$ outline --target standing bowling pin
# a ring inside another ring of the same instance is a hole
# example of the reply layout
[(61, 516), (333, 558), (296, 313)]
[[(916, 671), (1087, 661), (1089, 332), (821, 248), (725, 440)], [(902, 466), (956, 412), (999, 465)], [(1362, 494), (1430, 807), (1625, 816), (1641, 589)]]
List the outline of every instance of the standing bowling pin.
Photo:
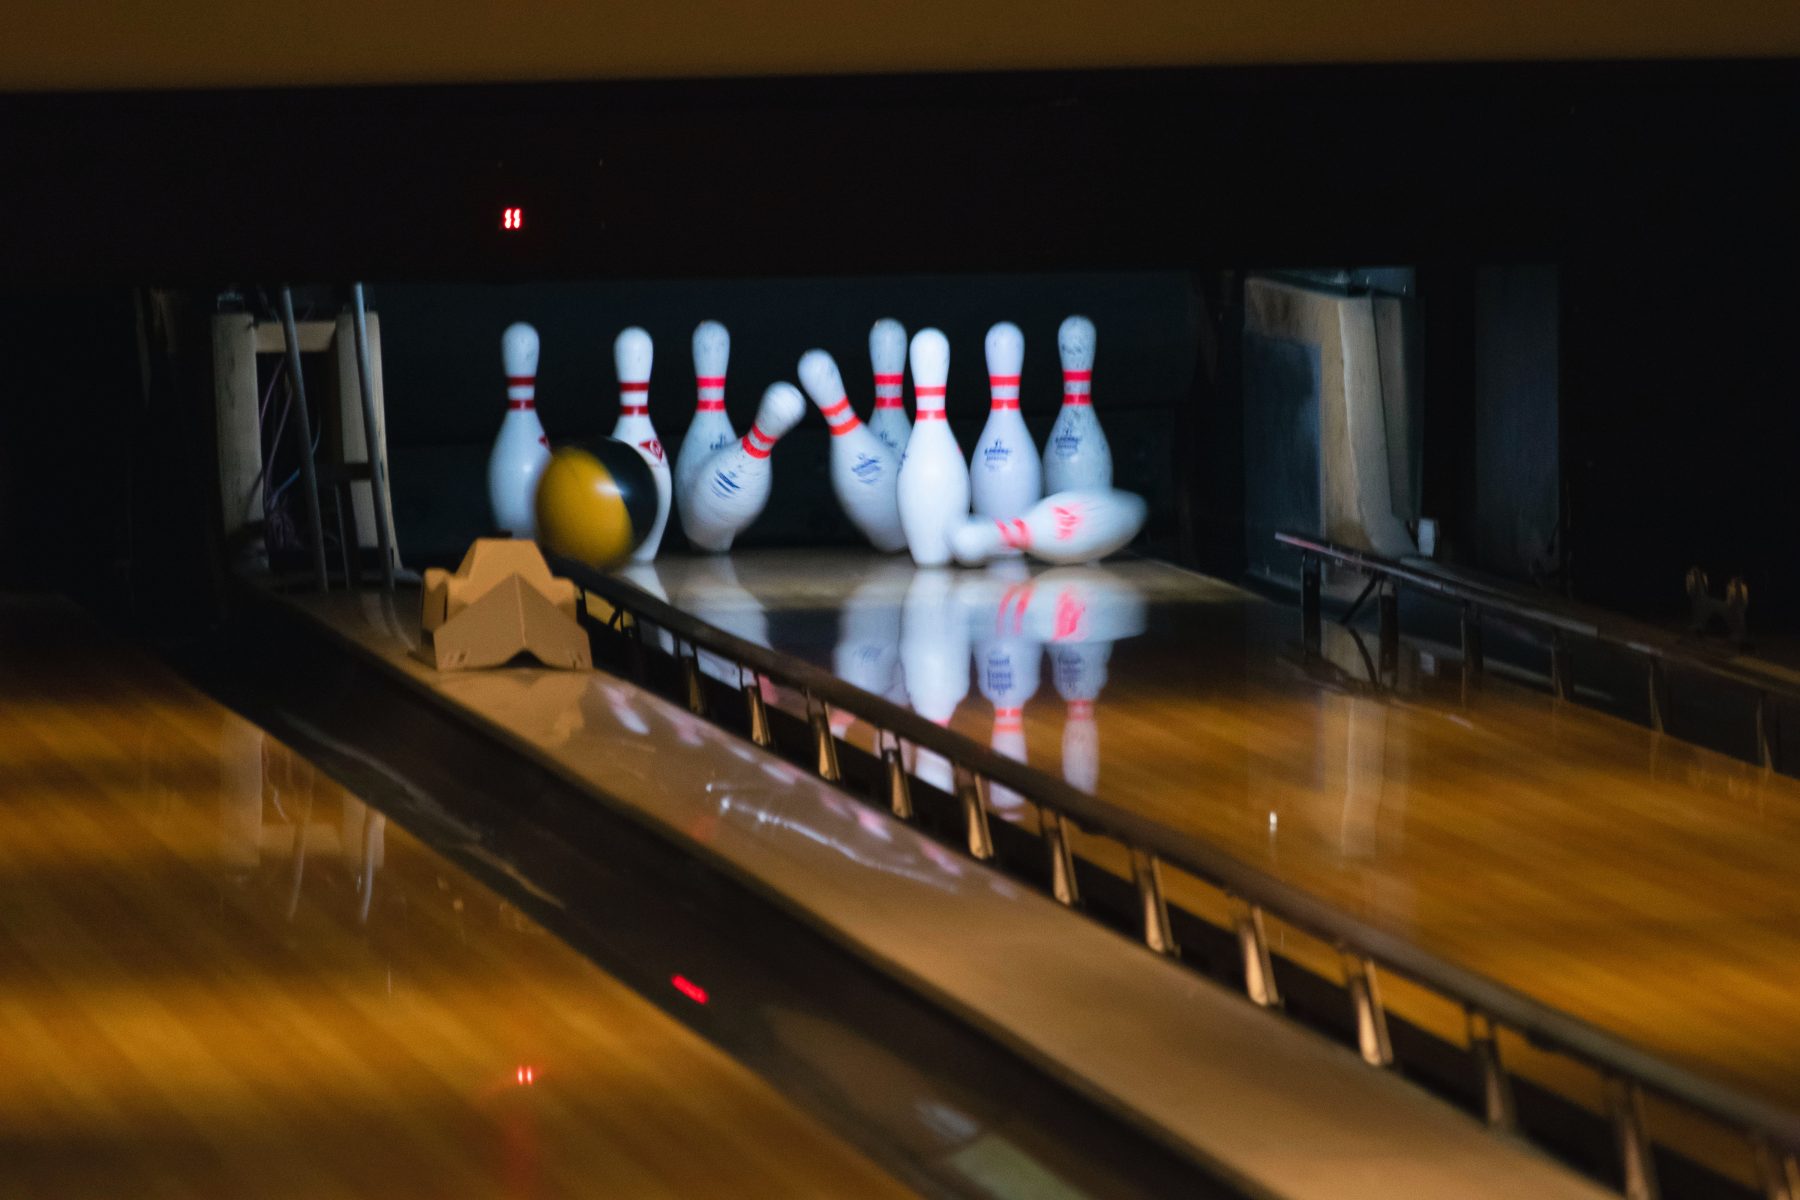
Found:
[(535, 405), (535, 379), (538, 369), (540, 345), (538, 332), (530, 325), (522, 322), (511, 325), (502, 334), (502, 357), (507, 380), (508, 408), (488, 460), (488, 492), (493, 523), (519, 538), (535, 537), (535, 495), (538, 478), (551, 453)]
[(907, 333), (899, 321), (883, 317), (871, 329), (869, 347), (874, 383), (874, 407), (869, 423), (870, 430), (898, 456), (903, 455), (911, 432), (911, 425), (906, 416), (903, 397), (903, 387), (907, 350)]
[(657, 514), (649, 533), (631, 557), (632, 562), (649, 562), (655, 558), (665, 529), (671, 505), (672, 481), (669, 466), (660, 441), (648, 415), (648, 391), (653, 359), (653, 344), (650, 335), (640, 327), (630, 327), (619, 334), (614, 345), (615, 366), (620, 388), (620, 415), (610, 436), (635, 447), (652, 470), (658, 494)]
[(1020, 411), (1020, 377), (1024, 353), (1024, 339), (1019, 327), (1009, 322), (1000, 322), (988, 331), (985, 346), (991, 393), (990, 416), (979, 437), (970, 462), (971, 494), (974, 514), (998, 520), (1011, 520), (1019, 517), (1042, 497), (1042, 464)]
[(688, 532), (686, 503), (701, 465), (713, 454), (737, 440), (725, 410), (724, 394), (730, 347), (729, 332), (717, 321), (705, 321), (695, 328), (692, 341), (697, 397), (695, 415), (681, 443), (673, 473), (673, 496), (683, 531), (693, 541), (692, 534)]
[(772, 486), (770, 456), (777, 441), (797, 424), (805, 412), (806, 401), (792, 384), (778, 382), (766, 389), (751, 429), (738, 444), (718, 451), (702, 464), (692, 490), (683, 498), (687, 533), (698, 549), (714, 552), (728, 551), (735, 536), (756, 519), (767, 505)]
[(830, 426), (832, 436), (830, 470), (833, 490), (846, 515), (881, 553), (894, 553), (907, 546), (896, 495), (902, 460), (860, 422), (846, 395), (840, 371), (831, 356), (823, 350), (812, 350), (803, 355), (797, 368), (801, 383)]
[(1010, 521), (980, 520), (966, 522), (951, 538), (957, 561), (965, 565), (975, 565), (1003, 555), (1008, 550), (1023, 550), (1044, 561), (1062, 565), (1098, 560), (1127, 545), (1142, 527), (1148, 510), (1141, 496), (1111, 489), (1058, 492), (1038, 502), (1021, 517)]
[(1058, 329), (1058, 347), (1064, 377), (1064, 402), (1046, 443), (1043, 455), (1043, 484), (1046, 494), (1076, 489), (1110, 488), (1112, 484), (1113, 472), (1109, 446), (1091, 404), (1092, 373), (1097, 339), (1092, 321), (1082, 316), (1069, 316)]
[(909, 348), (917, 411), (916, 423), (900, 468), (898, 490), (900, 518), (908, 548), (916, 564), (923, 567), (946, 565), (950, 559), (950, 537), (969, 518), (969, 470), (946, 420), (945, 395), (949, 363), (949, 344), (944, 334), (933, 327), (916, 333)]

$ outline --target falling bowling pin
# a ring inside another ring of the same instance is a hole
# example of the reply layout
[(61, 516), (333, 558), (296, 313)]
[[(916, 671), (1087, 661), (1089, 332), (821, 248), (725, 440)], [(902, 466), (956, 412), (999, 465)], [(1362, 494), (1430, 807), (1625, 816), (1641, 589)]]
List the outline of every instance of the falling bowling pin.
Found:
[(737, 444), (717, 451), (702, 463), (690, 489), (683, 497), (688, 535), (698, 549), (713, 552), (728, 551), (736, 535), (754, 521), (766, 507), (772, 488), (771, 454), (776, 443), (801, 420), (807, 403), (795, 386), (779, 381), (766, 389), (751, 429)]
[(845, 513), (877, 550), (894, 554), (906, 546), (897, 497), (901, 458), (859, 421), (847, 397), (839, 369), (830, 355), (822, 350), (810, 350), (801, 357), (797, 370), (803, 388), (827, 421), (831, 431), (830, 473), (833, 489)]
[(969, 466), (973, 510), (976, 515), (1004, 521), (1018, 518), (1042, 497), (1042, 463), (1020, 412), (1020, 381), (1024, 352), (1024, 337), (1017, 325), (1002, 321), (988, 331), (985, 344), (991, 399), (990, 415), (977, 441)]
[(950, 536), (969, 518), (970, 472), (946, 420), (945, 395), (949, 364), (949, 344), (943, 332), (930, 327), (914, 335), (909, 349), (917, 409), (916, 420), (898, 476), (899, 513), (908, 548), (916, 564), (923, 567), (943, 566), (951, 560)]
[(650, 335), (640, 327), (630, 327), (618, 334), (614, 347), (615, 366), (620, 388), (620, 415), (610, 436), (634, 446), (651, 468), (658, 493), (657, 514), (649, 533), (631, 557), (632, 562), (649, 562), (655, 558), (666, 526), (672, 500), (672, 477), (662, 446), (648, 414), (648, 391), (653, 359), (653, 344)]
[(696, 378), (696, 411), (681, 444), (673, 470), (673, 496), (683, 532), (688, 534), (686, 502), (702, 463), (713, 454), (737, 440), (726, 412), (724, 396), (730, 349), (730, 333), (721, 323), (708, 320), (696, 327), (691, 341)]
[(535, 496), (537, 480), (550, 455), (547, 439), (535, 408), (535, 385), (541, 340), (533, 326), (522, 322), (509, 325), (502, 336), (502, 358), (507, 381), (508, 407), (488, 460), (488, 493), (494, 525), (520, 538), (535, 537)]
[(1112, 486), (1113, 471), (1110, 448), (1092, 407), (1092, 376), (1096, 344), (1095, 328), (1092, 321), (1082, 316), (1068, 316), (1058, 330), (1058, 347), (1064, 382), (1063, 404), (1043, 451), (1043, 483), (1046, 494), (1076, 489), (1104, 489)]
[(1069, 564), (1098, 560), (1122, 548), (1134, 538), (1146, 520), (1147, 508), (1141, 496), (1111, 489), (1059, 492), (1043, 499), (1014, 520), (974, 520), (966, 522), (952, 535), (952, 548), (959, 563), (973, 566), (1002, 555), (1009, 550), (1024, 551), (1048, 563)]
[(911, 432), (911, 425), (906, 416), (902, 395), (908, 343), (904, 325), (891, 317), (876, 321), (868, 339), (874, 386), (874, 407), (869, 423), (870, 430), (898, 456), (903, 455)]

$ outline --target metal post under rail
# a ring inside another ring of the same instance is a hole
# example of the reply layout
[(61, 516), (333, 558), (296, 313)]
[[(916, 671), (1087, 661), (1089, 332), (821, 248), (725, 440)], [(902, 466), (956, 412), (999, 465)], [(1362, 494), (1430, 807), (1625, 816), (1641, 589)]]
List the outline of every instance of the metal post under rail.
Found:
[(353, 326), (370, 474), (371, 495), (384, 591), (394, 591), (395, 573), (386, 467), (386, 457), (373, 389), (371, 360), (367, 330), (364, 286), (359, 282), (352, 285)]
[(316, 467), (313, 454), (311, 425), (302, 372), (300, 348), (290, 286), (283, 284), (279, 290), (279, 305), (285, 345), (287, 366), (293, 389), (293, 395), (300, 427), (302, 488), (307, 508), (313, 565), (318, 591), (329, 591), (329, 584)]

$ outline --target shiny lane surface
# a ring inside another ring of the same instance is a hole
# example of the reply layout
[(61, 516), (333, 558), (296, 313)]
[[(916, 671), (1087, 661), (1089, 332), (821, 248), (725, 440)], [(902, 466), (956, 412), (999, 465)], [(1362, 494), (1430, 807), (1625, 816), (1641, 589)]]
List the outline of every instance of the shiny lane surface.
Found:
[[(659, 562), (655, 582), (677, 603), (719, 626), (809, 660), (1087, 789), (1214, 843), (1428, 948), (1717, 1078), (1800, 1107), (1800, 880), (1791, 867), (1800, 843), (1800, 785), (1606, 716), (1491, 680), (1465, 701), (1448, 667), (1409, 647), (1402, 696), (1376, 700), (1326, 687), (1296, 665), (1298, 614), (1216, 581), (1139, 560), (1052, 571), (1011, 562), (979, 571), (932, 573), (870, 555), (769, 552)], [(1391, 981), (1388, 996), (1396, 1010), (1461, 1041), (1461, 1014)], [(1331, 951), (1276, 927), (1275, 947), (1336, 977)], [(1338, 632), (1326, 652), (1350, 674), (1363, 674), (1356, 647)], [(1171, 890), (1204, 912), (1217, 900), (1177, 876)], [(1516, 1045), (1512, 1058), (1537, 1073), (1527, 1049)], [(1592, 1078), (1565, 1089), (1597, 1097)], [(850, 723), (845, 736), (867, 743), (867, 732)]]
[(877, 1196), (902, 1189), (757, 1079), (260, 732), (134, 654), (102, 640), (70, 609), (0, 602), (0, 1194), (42, 1196)]

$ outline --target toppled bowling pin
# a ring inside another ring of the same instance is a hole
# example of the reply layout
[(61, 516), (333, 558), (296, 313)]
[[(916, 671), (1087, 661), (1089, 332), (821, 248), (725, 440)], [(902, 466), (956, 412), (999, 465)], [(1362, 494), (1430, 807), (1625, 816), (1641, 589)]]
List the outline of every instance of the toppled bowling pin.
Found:
[(905, 414), (903, 388), (908, 343), (905, 329), (898, 320), (884, 318), (875, 322), (870, 334), (869, 347), (874, 385), (874, 408), (868, 424), (871, 431), (898, 456), (903, 455), (911, 432), (911, 424)]
[(949, 345), (944, 333), (931, 327), (917, 333), (910, 344), (910, 360), (917, 410), (915, 426), (902, 462), (898, 482), (899, 512), (907, 546), (916, 564), (923, 567), (946, 565), (951, 559), (950, 537), (969, 517), (970, 473), (946, 418), (945, 395), (949, 364)]
[(1148, 511), (1144, 500), (1135, 494), (1113, 490), (1085, 490), (1056, 493), (1033, 505), (1022, 517), (1009, 521), (980, 520), (967, 522), (952, 537), (957, 562), (971, 566), (987, 561), (1010, 549), (1023, 551), (1049, 563), (1066, 564), (1094, 561), (1112, 553), (1129, 543), (1143, 526)]
[(991, 394), (990, 416), (977, 441), (969, 466), (973, 510), (976, 515), (1004, 521), (1019, 517), (1042, 497), (1042, 463), (1020, 412), (1020, 381), (1024, 352), (1024, 337), (1017, 325), (1001, 321), (987, 332), (985, 347)]
[(793, 385), (779, 381), (766, 389), (751, 429), (738, 444), (719, 451), (702, 462), (691, 490), (684, 498), (688, 535), (698, 549), (713, 552), (728, 551), (735, 536), (756, 519), (766, 507), (772, 487), (771, 453), (777, 441), (796, 425), (805, 412), (805, 400)]
[(539, 362), (540, 338), (533, 326), (522, 322), (508, 326), (502, 337), (502, 358), (507, 381), (508, 407), (488, 460), (488, 493), (493, 523), (519, 538), (535, 537), (535, 495), (538, 478), (551, 454), (535, 405), (535, 380)]
[(692, 534), (688, 533), (686, 502), (702, 463), (712, 455), (737, 440), (726, 412), (724, 396), (731, 339), (726, 328), (716, 321), (704, 321), (693, 331), (692, 348), (696, 379), (696, 411), (679, 449), (673, 472), (673, 497), (684, 534), (692, 541)]
[(648, 562), (654, 559), (660, 546), (671, 506), (672, 477), (662, 446), (648, 414), (648, 391), (653, 359), (653, 345), (650, 335), (639, 327), (630, 327), (618, 334), (614, 347), (615, 368), (620, 388), (620, 414), (610, 436), (635, 447), (652, 470), (658, 497), (657, 515), (648, 534), (631, 557), (632, 562)]
[(822, 350), (810, 350), (801, 357), (797, 370), (803, 388), (827, 421), (832, 435), (830, 470), (833, 491), (848, 519), (883, 553), (894, 553), (906, 547), (898, 505), (897, 490), (901, 464), (899, 457), (861, 423), (847, 397), (839, 369), (830, 355)]
[(1059, 326), (1058, 345), (1064, 380), (1063, 404), (1043, 451), (1043, 484), (1047, 494), (1078, 489), (1103, 489), (1112, 487), (1113, 471), (1110, 449), (1090, 402), (1096, 343), (1095, 328), (1091, 320), (1081, 316), (1070, 316)]

